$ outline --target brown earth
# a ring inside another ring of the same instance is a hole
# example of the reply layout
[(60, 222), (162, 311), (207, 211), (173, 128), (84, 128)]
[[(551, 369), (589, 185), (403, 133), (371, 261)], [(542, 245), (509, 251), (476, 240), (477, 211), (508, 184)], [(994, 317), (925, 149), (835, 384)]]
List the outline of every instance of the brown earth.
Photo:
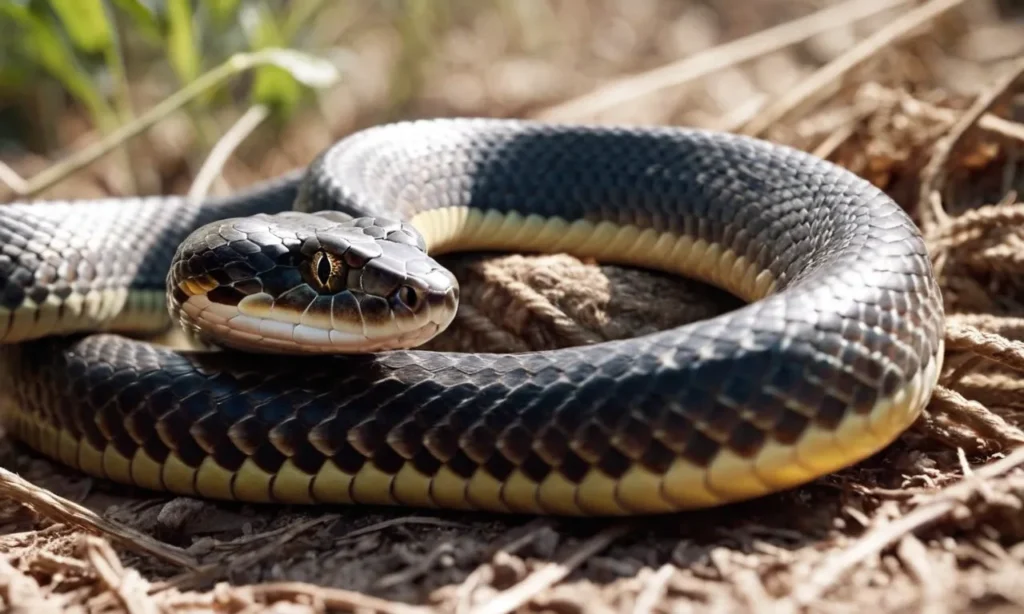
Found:
[[(256, 132), (224, 169), (225, 190), (303, 163), (329, 140), (368, 124), (412, 116), (475, 115), (683, 124), (740, 130), (799, 146), (845, 165), (882, 186), (915, 216), (927, 236), (945, 293), (948, 318), (946, 370), (925, 415), (898, 442), (861, 464), (789, 492), (715, 510), (632, 521), (572, 520), (366, 508), (321, 509), (233, 505), (134, 491), (67, 471), (6, 438), (0, 444), (0, 603), (10, 611), (239, 611), (639, 612), (853, 611), (1024, 612), (1024, 489), (1022, 413), (1024, 406), (1024, 258), (1021, 148), (1024, 142), (1024, 7), (1014, 2), (887, 2), (896, 9), (738, 63), (736, 46), (720, 47), (838, 2), (750, 1), (514, 2), (461, 14), (434, 36), (430, 58), (409, 68), (417, 49), (391, 25), (365, 16), (321, 23), (359, 23), (337, 33), (358, 60), (354, 74), (319, 100), (319, 109), (282, 128)], [(579, 261), (564, 255), (514, 255), (446, 257), (466, 289), (458, 320), (433, 346), (472, 351), (537, 349), (636, 335), (722, 312), (737, 305), (734, 299), (705, 286), (664, 275)], [(148, 190), (184, 192), (202, 158), (183, 118), (173, 116), (132, 145), (149, 163)], [(63, 181), (43, 195), (80, 197), (123, 192), (127, 176), (114, 155)], [(6, 154), (5, 161), (24, 176), (34, 174), (61, 156), (23, 151)], [(58, 127), (65, 140), (92, 138), (73, 112)], [(597, 96), (572, 106), (553, 106), (597, 89)], [(704, 77), (686, 80), (694, 67), (711, 67)], [(937, 19), (911, 17), (946, 8)], [(690, 64), (658, 70), (688, 55)], [(384, 75), (406, 76), (395, 89)], [(668, 86), (646, 89), (657, 78)]]

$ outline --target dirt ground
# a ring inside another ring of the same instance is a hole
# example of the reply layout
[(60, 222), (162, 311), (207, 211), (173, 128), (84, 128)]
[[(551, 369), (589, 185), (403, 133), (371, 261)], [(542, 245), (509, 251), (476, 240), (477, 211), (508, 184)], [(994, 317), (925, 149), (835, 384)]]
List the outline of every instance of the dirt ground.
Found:
[[(715, 510), (636, 520), (572, 520), (396, 509), (267, 507), (214, 503), (126, 489), (63, 469), (7, 438), (0, 442), (0, 603), (11, 612), (355, 611), (364, 612), (651, 612), (1024, 612), (1024, 401), (1024, 205), (1018, 195), (1024, 184), (1024, 5), (1014, 1), (758, 0), (681, 1), (568, 1), (500, 3), (450, 23), (433, 42), (434, 52), (415, 74), (421, 85), (394, 104), (396, 89), (385, 77), (407, 69), (408, 52), (388, 24), (369, 25), (343, 35), (358, 68), (343, 84), (321, 96), (319, 109), (286, 126), (253, 134), (224, 169), (222, 191), (301, 165), (330, 140), (365, 125), (406, 117), (449, 115), (539, 117), (555, 120), (685, 124), (741, 131), (802, 147), (846, 166), (879, 184), (911, 212), (927, 236), (945, 294), (948, 319), (946, 369), (925, 415), (898, 441), (865, 462), (792, 491)], [(479, 351), (539, 349), (633, 336), (733, 309), (736, 299), (700, 284), (654, 273), (604, 266), (567, 257), (510, 254), (445, 257), (465, 288), (458, 319), (432, 347)], [(151, 162), (153, 190), (185, 192), (198, 166), (180, 120), (171, 117), (132, 145)], [(49, 189), (43, 196), (84, 196), (120, 193), (125, 172), (107, 158)], [(62, 156), (24, 151), (6, 152), (3, 161), (28, 177)], [(829, 6), (831, 28), (808, 38), (819, 22), (772, 29)], [(89, 139), (81, 120), (70, 114), (59, 127), (63, 134)]]

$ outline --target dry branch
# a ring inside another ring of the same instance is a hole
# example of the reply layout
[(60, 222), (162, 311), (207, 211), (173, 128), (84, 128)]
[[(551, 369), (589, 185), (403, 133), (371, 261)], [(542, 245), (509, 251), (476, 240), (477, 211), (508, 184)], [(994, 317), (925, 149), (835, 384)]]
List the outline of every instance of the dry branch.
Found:
[(411, 606), (382, 599), (343, 589), (323, 587), (301, 582), (269, 582), (261, 584), (234, 588), (227, 585), (219, 585), (218, 592), (250, 611), (258, 604), (266, 604), (281, 601), (291, 602), (302, 601), (317, 603), (324, 609), (385, 614), (432, 614), (429, 608)]
[(952, 325), (947, 327), (946, 336), (946, 347), (950, 350), (956, 350), (969, 351), (990, 360), (998, 362), (1012, 369), (1024, 372), (1024, 342), (1010, 340), (1000, 335), (985, 332), (968, 327)]
[(953, 127), (933, 148), (932, 157), (922, 171), (921, 185), (918, 200), (918, 211), (921, 218), (921, 225), (926, 234), (947, 217), (941, 204), (941, 192), (946, 176), (943, 171), (953, 150), (964, 136), (979, 120), (1007, 91), (1020, 77), (1024, 70), (1024, 60), (1020, 60), (1010, 67), (1005, 74), (979, 95), (974, 103)]
[(932, 0), (896, 19), (888, 26), (878, 31), (814, 73), (758, 114), (741, 131), (750, 135), (761, 135), (770, 127), (779, 123), (803, 109), (820, 102), (827, 97), (846, 75), (882, 51), (890, 50), (892, 44), (913, 31), (935, 20), (947, 12), (964, 4), (965, 0)]
[(475, 610), (472, 614), (507, 614), (523, 606), (540, 593), (564, 578), (588, 558), (608, 547), (612, 542), (628, 533), (633, 528), (625, 524), (610, 526), (585, 542), (560, 563), (553, 562), (544, 565), (520, 582)]
[(228, 159), (247, 137), (265, 120), (270, 116), (271, 108), (262, 104), (257, 104), (249, 108), (218, 141), (211, 150), (196, 176), (188, 193), (189, 197), (199, 199), (206, 197), (215, 180), (219, 175)]
[(90, 510), (31, 483), (4, 468), (0, 467), (0, 499), (8, 498), (32, 509), (43, 516), (55, 521), (69, 524), (108, 538), (129, 550), (156, 557), (161, 560), (178, 566), (192, 569), (196, 567), (196, 561), (180, 549), (160, 542), (133, 529), (109, 521), (99, 516)]
[(826, 8), (813, 14), (710, 49), (706, 51), (631, 77), (619, 79), (590, 93), (545, 109), (535, 115), (539, 119), (553, 121), (579, 121), (591, 118), (602, 112), (642, 97), (650, 96), (668, 88), (682, 85), (730, 67), (799, 43), (820, 34), (907, 4), (909, 0), (848, 0), (840, 5)]
[(889, 523), (874, 527), (852, 545), (831, 555), (805, 579), (797, 584), (792, 596), (797, 605), (805, 606), (819, 599), (856, 565), (870, 557), (875, 556), (901, 539), (938, 521), (952, 512), (977, 490), (985, 487), (985, 482), (1003, 475), (1024, 464), (1024, 448), (1018, 448), (1010, 454), (975, 471), (974, 475), (944, 489), (905, 515)]

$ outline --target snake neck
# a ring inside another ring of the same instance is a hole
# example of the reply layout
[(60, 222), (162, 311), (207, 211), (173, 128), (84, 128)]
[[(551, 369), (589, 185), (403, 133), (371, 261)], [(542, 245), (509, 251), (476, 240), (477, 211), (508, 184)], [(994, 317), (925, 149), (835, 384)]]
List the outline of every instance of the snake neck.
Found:
[(101, 330), (143, 334), (164, 331), (170, 322), (166, 308), (165, 279), (176, 248), (189, 233), (205, 223), (225, 217), (281, 212), (290, 208), (296, 197), (300, 181), (299, 173), (292, 173), (230, 196), (196, 200), (181, 196), (163, 196), (101, 199), (78, 202), (64, 201), (18, 202), (0, 206), (0, 243), (5, 247), (0, 259), (0, 344), (14, 343), (50, 335)]

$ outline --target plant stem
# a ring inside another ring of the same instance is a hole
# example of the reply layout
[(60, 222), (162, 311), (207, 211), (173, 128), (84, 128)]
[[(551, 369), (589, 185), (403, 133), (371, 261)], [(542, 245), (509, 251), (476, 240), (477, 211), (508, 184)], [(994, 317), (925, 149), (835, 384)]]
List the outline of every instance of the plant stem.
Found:
[(122, 125), (99, 140), (72, 154), (64, 160), (42, 171), (27, 181), (21, 196), (31, 196), (45, 190), (72, 173), (81, 169), (115, 149), (128, 140), (137, 136), (214, 87), (238, 74), (259, 66), (275, 63), (272, 53), (263, 52), (236, 54), (224, 62), (198, 77), (193, 81), (144, 113), (130, 123)]

